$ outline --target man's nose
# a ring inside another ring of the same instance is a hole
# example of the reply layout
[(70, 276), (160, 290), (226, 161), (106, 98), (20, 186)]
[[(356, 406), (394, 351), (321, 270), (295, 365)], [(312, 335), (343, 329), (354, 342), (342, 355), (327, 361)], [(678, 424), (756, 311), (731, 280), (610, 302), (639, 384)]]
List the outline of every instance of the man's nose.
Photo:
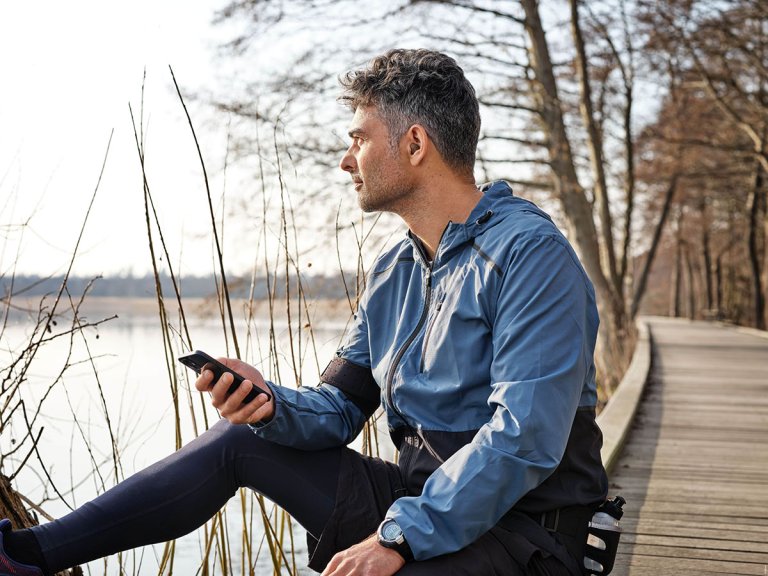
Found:
[(356, 164), (354, 158), (351, 152), (351, 146), (350, 146), (340, 160), (339, 167), (344, 171), (351, 173), (355, 172)]

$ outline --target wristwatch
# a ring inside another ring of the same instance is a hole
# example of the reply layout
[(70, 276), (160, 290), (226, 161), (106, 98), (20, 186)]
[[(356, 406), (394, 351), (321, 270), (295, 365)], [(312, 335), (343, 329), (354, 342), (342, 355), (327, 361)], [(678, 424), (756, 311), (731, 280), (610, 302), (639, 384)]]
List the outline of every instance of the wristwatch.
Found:
[(394, 519), (385, 519), (380, 525), (377, 532), (378, 543), (384, 547), (391, 549), (397, 552), (408, 562), (413, 560), (413, 554), (405, 538), (403, 531)]

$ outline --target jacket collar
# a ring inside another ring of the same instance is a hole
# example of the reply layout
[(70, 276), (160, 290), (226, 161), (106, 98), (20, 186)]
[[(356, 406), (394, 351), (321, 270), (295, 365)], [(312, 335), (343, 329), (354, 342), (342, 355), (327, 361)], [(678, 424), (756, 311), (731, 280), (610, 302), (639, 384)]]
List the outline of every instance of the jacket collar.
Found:
[[(479, 188), (484, 194), (471, 212), (466, 222), (462, 223), (449, 222), (444, 231), (435, 254), (434, 262), (430, 265), (434, 268), (450, 258), (457, 248), (474, 238), (494, 223), (496, 211), (494, 207), (499, 201), (513, 195), (512, 189), (506, 181), (496, 181), (481, 185)], [(430, 264), (426, 258), (426, 254), (419, 239), (409, 230), (408, 236), (413, 246), (414, 258), (423, 266), (429, 268)]]

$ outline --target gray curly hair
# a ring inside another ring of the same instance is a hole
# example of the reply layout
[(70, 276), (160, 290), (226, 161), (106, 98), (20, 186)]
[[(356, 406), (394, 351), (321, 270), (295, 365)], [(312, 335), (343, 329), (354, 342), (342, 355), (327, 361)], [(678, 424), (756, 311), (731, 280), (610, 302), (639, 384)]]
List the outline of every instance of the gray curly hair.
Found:
[(424, 127), (446, 163), (458, 172), (472, 174), (481, 123), (477, 98), (474, 89), (454, 59), (439, 52), (423, 49), (394, 49), (373, 59), (365, 68), (348, 72), (339, 79), (344, 91), (338, 99), (353, 111), (362, 106), (374, 106), (382, 117), (389, 131), (390, 142), (394, 147), (411, 124), (419, 124)]

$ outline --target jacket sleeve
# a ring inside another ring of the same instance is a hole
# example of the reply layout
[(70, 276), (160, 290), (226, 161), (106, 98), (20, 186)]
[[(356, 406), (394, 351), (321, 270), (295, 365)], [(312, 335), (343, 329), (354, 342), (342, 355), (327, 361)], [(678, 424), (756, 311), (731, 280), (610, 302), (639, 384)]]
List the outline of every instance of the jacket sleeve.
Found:
[(394, 518), (401, 527), (416, 559), (420, 560), (462, 549), (487, 531), (523, 496), (542, 482), (556, 469), (563, 455), (583, 389), (594, 376), (593, 358), (597, 319), (593, 289), (574, 253), (562, 236), (554, 234), (530, 238), (516, 245), (504, 274), (496, 305), (492, 331), (493, 352), (488, 403), (492, 413), (490, 420), (480, 428), (471, 442), (460, 449), (429, 477), (420, 496), (399, 498), (388, 511), (387, 517)]
[(256, 434), (275, 443), (305, 450), (314, 450), (346, 445), (360, 433), (366, 421), (380, 405), (380, 391), (372, 375), (368, 359), (365, 315), (359, 311), (354, 322), (347, 334), (345, 343), (320, 377), (320, 385), (314, 388), (308, 387), (293, 389), (268, 383), (275, 398), (275, 414), (268, 423), (251, 425)]
[(271, 382), (267, 382), (275, 398), (275, 414), (268, 423), (251, 425), (252, 430), (263, 438), (278, 444), (305, 450), (316, 450), (346, 445), (354, 439), (363, 427), (366, 417), (360, 409), (336, 387), (324, 384), (314, 387), (305, 387), (294, 389), (276, 385)]

